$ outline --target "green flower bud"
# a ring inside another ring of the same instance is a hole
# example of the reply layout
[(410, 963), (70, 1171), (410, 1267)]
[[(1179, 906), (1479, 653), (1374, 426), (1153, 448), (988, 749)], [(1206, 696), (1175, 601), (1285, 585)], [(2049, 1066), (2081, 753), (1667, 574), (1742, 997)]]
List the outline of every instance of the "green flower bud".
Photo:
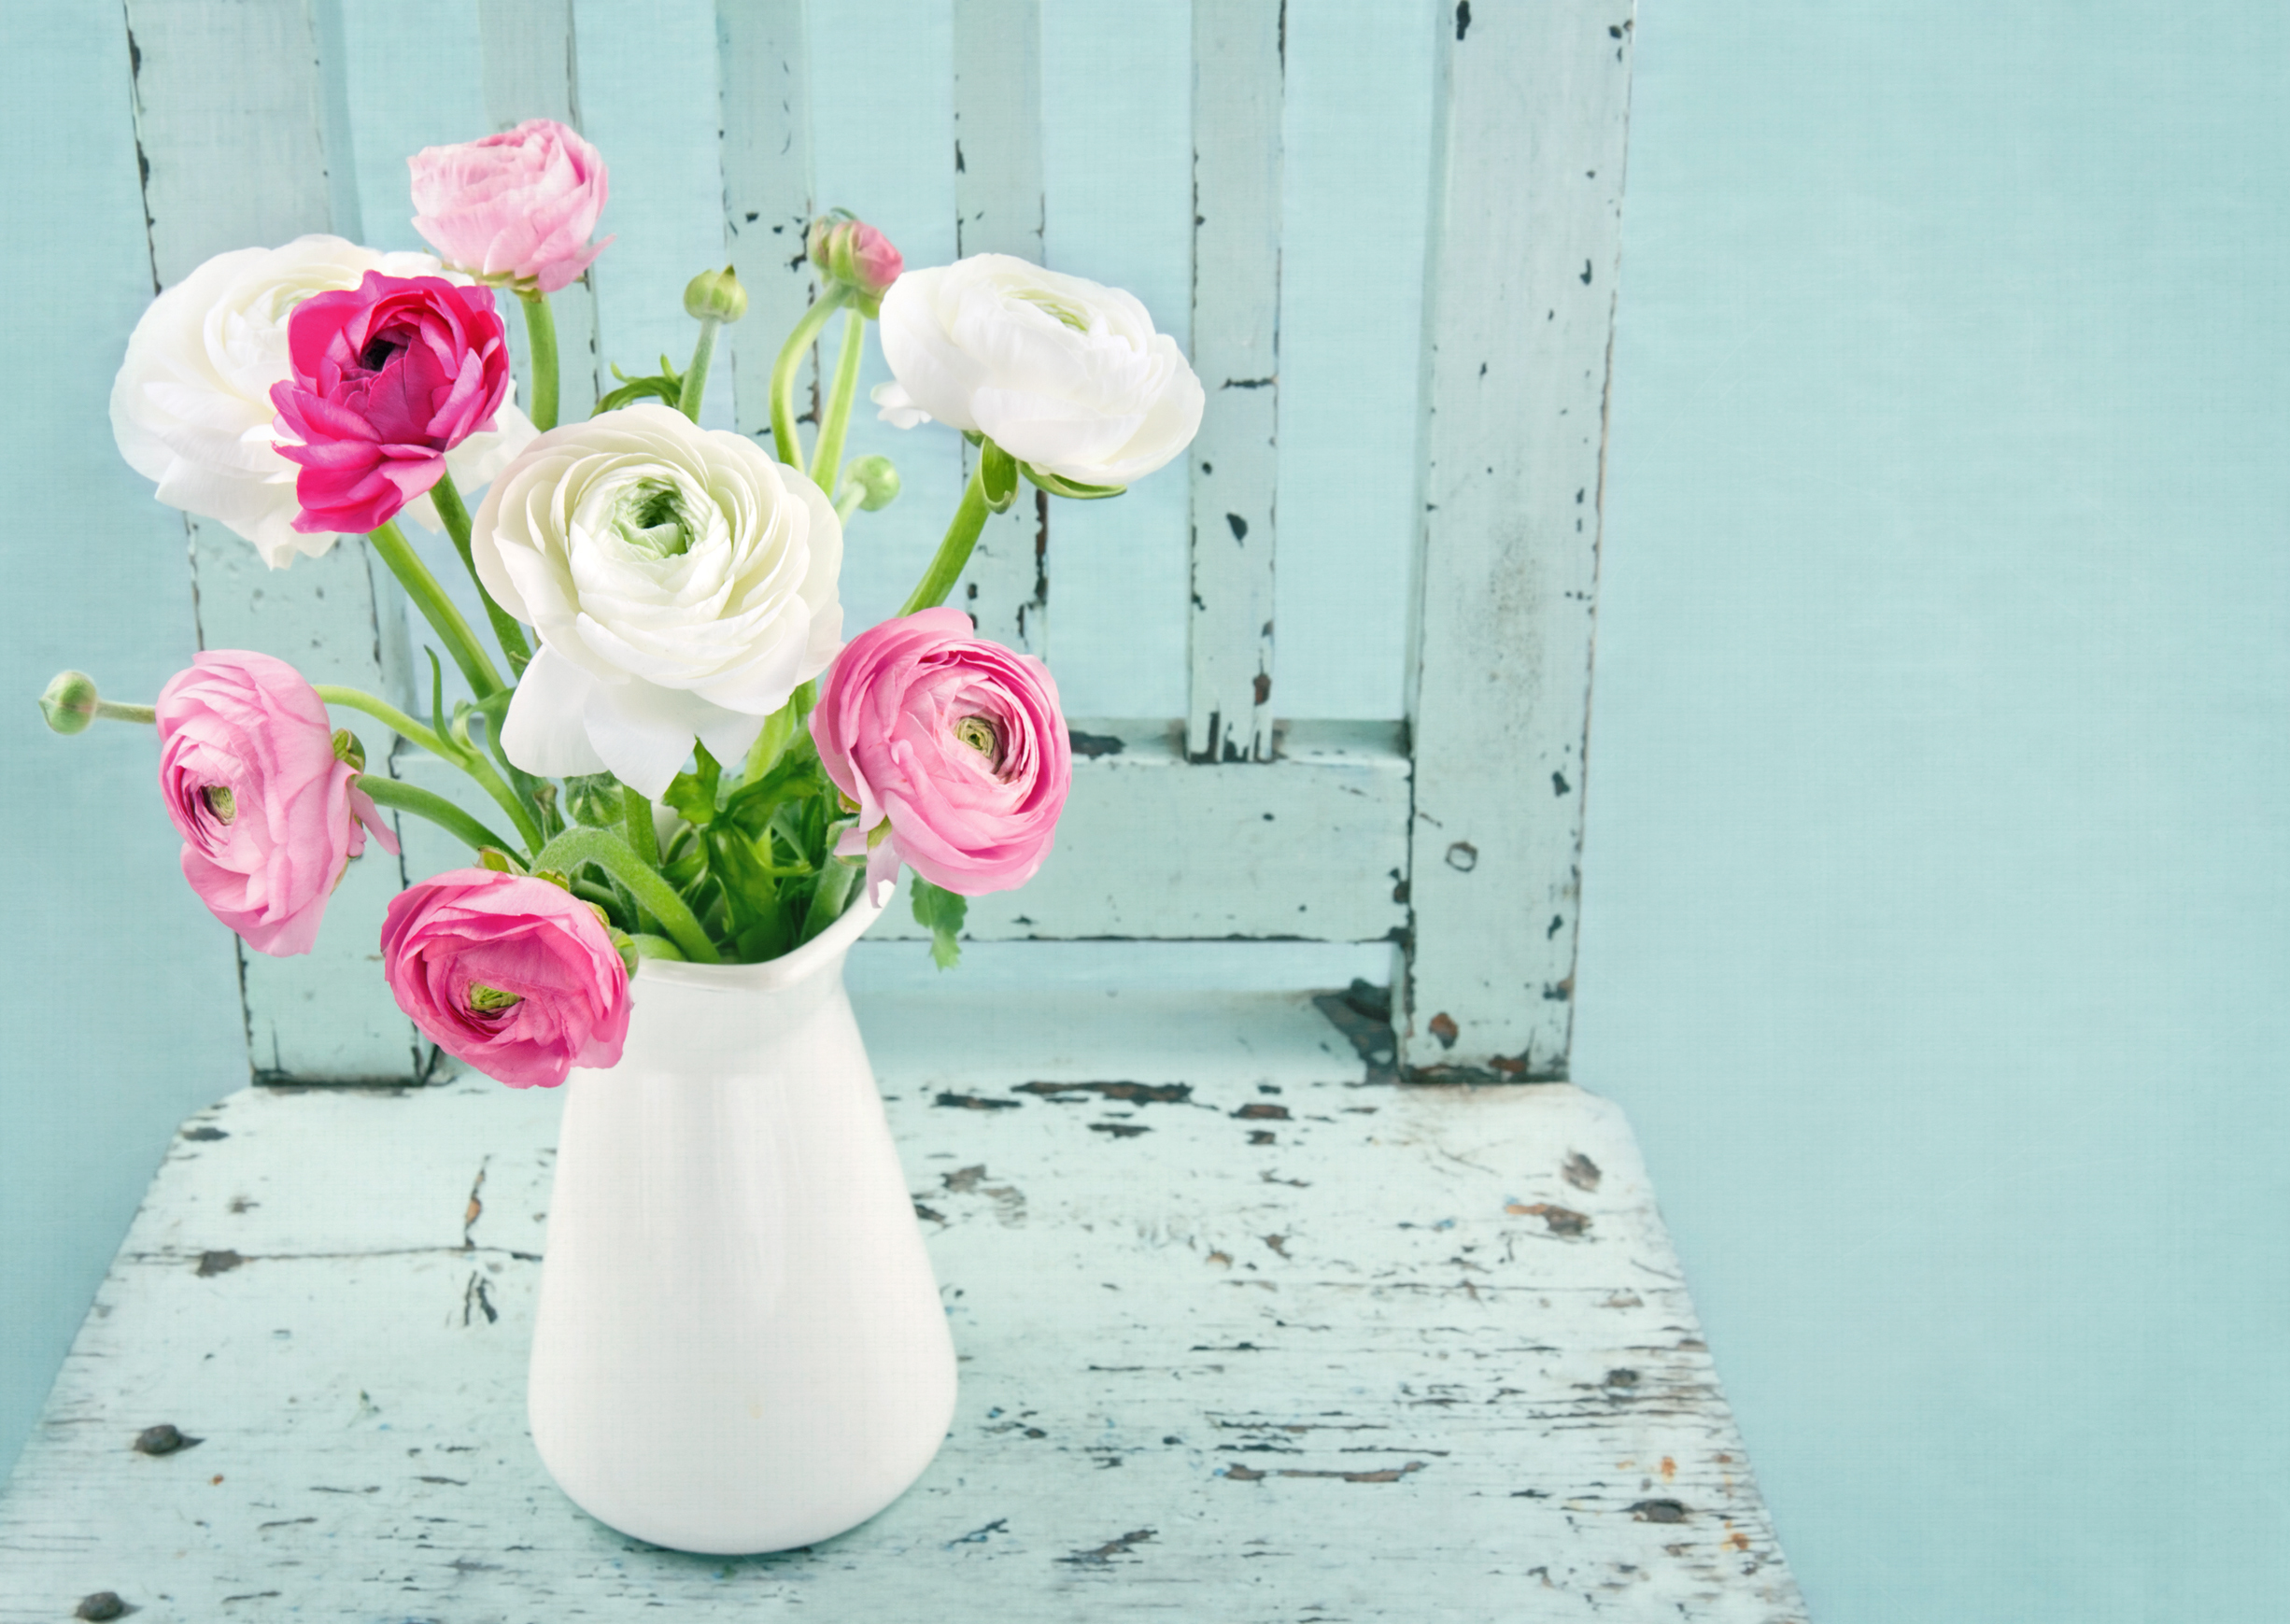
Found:
[(479, 1013), (496, 1013), (512, 1008), (522, 1001), (521, 996), (478, 983), (472, 983), (468, 990), (468, 1002), (473, 1011)]
[(703, 271), (689, 282), (685, 292), (685, 307), (688, 315), (699, 319), (712, 318), (727, 323), (738, 322), (747, 313), (748, 298), (732, 267), (728, 265), (720, 271)]
[(479, 847), (476, 853), (477, 866), (490, 871), (522, 875), (525, 871), (522, 865), (507, 853), (490, 846)]
[(900, 494), (902, 484), (898, 469), (887, 457), (876, 454), (855, 459), (845, 470), (841, 484), (844, 494), (855, 490), (861, 493), (860, 507), (867, 511), (877, 511), (891, 504)]
[(855, 305), (870, 320), (879, 314), (880, 299), (904, 270), (901, 253), (877, 229), (859, 220), (847, 210), (836, 209), (813, 221), (807, 235), (807, 254), (827, 279), (852, 289)]
[(346, 728), (336, 730), (332, 737), (332, 748), (335, 758), (351, 766), (356, 772), (364, 772), (368, 759), (361, 742), (353, 732)]
[(95, 718), (100, 696), (92, 678), (79, 671), (65, 671), (55, 675), (38, 700), (49, 727), (59, 734), (71, 735), (85, 731)]

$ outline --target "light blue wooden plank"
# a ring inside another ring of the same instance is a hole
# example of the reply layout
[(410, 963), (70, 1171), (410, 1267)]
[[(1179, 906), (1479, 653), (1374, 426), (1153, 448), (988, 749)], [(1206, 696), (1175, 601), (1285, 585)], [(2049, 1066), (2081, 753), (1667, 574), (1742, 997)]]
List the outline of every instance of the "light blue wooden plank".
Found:
[[(348, 3), (342, 10), (346, 66), (344, 74), (360, 203), (361, 241), (380, 249), (433, 251), (413, 226), (408, 158), (425, 147), (472, 141), (492, 131), (485, 108), (477, 9), (463, 0), (394, 0), (387, 8)], [(507, 325), (513, 345), (522, 346), (522, 323), (511, 312)]]
[[(1184, 5), (1108, 6), (1082, 0), (1049, 0), (1043, 10), (1043, 162), (1047, 262), (1054, 268), (1132, 291), (1188, 354), (1191, 269), (1191, 21)], [(1185, 705), (1187, 495), (1180, 459), (1110, 501), (1055, 501), (1057, 627), (1049, 654), (1069, 713), (1085, 715), (1176, 716)]]
[[(714, 0), (585, 0), (576, 6), (584, 132), (604, 154), (613, 177), (610, 227), (619, 237), (592, 268), (606, 388), (613, 387), (610, 363), (633, 375), (656, 371), (664, 354), (681, 370), (689, 360), (699, 327), (683, 309), (683, 290), (693, 275), (726, 263)], [(713, 366), (701, 421), (708, 428), (730, 428), (730, 373)]]
[[(955, 258), (951, 0), (881, 0), (867, 7), (823, 5), (810, 10), (816, 205), (847, 207), (887, 233), (912, 268), (946, 264)], [(841, 591), (847, 634), (876, 623), (895, 612), (927, 564), (960, 498), (964, 477), (959, 437), (938, 424), (901, 431), (879, 421), (866, 395), (891, 375), (870, 333), (848, 444), (850, 455), (886, 454), (900, 470), (904, 490), (896, 504), (878, 512), (855, 514), (847, 528)]]
[[(805, 254), (808, 224), (814, 214), (811, 70), (805, 0), (719, 0), (716, 5), (724, 233), (728, 256), (750, 299), (747, 317), (723, 332), (719, 365), (731, 395), (732, 422), (741, 431), (767, 443), (770, 435), (770, 382), (779, 350), (814, 296), (816, 280)], [(816, 349), (797, 387), (799, 399), (811, 400), (817, 382)]]
[(1481, 0), (1465, 29), (1444, 30), (1442, 166), (1426, 313), (1425, 465), (1409, 707), (1415, 764), (1411, 956), (1397, 1019), (1406, 1065), (1538, 1078), (1566, 1075), (1577, 918), (1584, 756), (1630, 77), (1630, 9), (1586, 0)]
[[(136, 0), (127, 7), (154, 282), (170, 285), (217, 252), (331, 229), (335, 206), (353, 207), (354, 190), (328, 173), (328, 134), (340, 134), (341, 117), (330, 118), (313, 11), (306, 0), (183, 4)], [(403, 883), (396, 859), (371, 848), (333, 894), (317, 951), (282, 960), (240, 951), (251, 1064), (260, 1075), (316, 1080), (404, 1080), (414, 1072), (413, 1034), (373, 967), (385, 906)], [(272, 572), (247, 543), (221, 527), (190, 520), (196, 620), (204, 648), (257, 648), (290, 661), (311, 678), (399, 693), (405, 674), (403, 605), (391, 581), (371, 566), (362, 538), (345, 538), (326, 556)]]
[(1269, 761), (1273, 756), (1274, 610), (1279, 377), (1281, 140), (1286, 11), (1284, 0), (1194, 0), (1193, 156), (1194, 180), (1193, 359), (1207, 393), (1207, 409), (1189, 459), (1191, 493), (1188, 754), (1209, 762)]
[[(998, 253), (1043, 262), (1040, 0), (954, 0), (953, 48), (956, 238), (959, 256)], [(1024, 485), (1011, 509), (988, 520), (951, 601), (968, 610), (982, 635), (1024, 652), (1043, 654), (1048, 647), (1050, 503), (1043, 494)]]
[(1452, 0), (1318, 0), (1289, 6), (1281, 323), (1280, 569), (1275, 593), (1281, 657), (1275, 708), (1288, 717), (1395, 717), (1402, 713), (1403, 617), (1417, 515), (1415, 457), (1423, 253), (1431, 148), (1433, 52), (1440, 28), (1453, 34)]
[[(572, 0), (477, 0), (483, 100), (491, 130), (504, 131), (530, 118), (548, 118), (584, 134), (577, 34)], [(559, 348), (560, 422), (585, 418), (609, 377), (600, 355), (595, 296), (595, 266), (577, 282), (550, 296)], [(597, 231), (606, 235), (616, 230), (620, 210), (609, 201)], [(522, 332), (514, 341), (522, 353)], [(613, 155), (602, 154), (610, 171)]]

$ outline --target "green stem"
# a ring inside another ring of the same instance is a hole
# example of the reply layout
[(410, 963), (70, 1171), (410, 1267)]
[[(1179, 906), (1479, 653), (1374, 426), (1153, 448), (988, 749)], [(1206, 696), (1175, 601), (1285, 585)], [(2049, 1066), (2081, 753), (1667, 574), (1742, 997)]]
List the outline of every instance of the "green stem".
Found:
[(847, 911), (854, 888), (864, 868), (864, 862), (830, 858), (819, 878), (805, 921), (801, 940), (806, 943), (823, 933)]
[(683, 378), (678, 407), (693, 423), (698, 424), (720, 320), (714, 317), (701, 317), (700, 320), (700, 331), (691, 362)]
[(951, 526), (926, 572), (898, 613), (901, 616), (941, 604), (965, 568), (990, 511), (985, 496), (983, 483), (986, 459), (982, 454), (977, 459)]
[(637, 789), (624, 784), (622, 788), (623, 810), (628, 843), (647, 867), (656, 869), (659, 867), (660, 857), (651, 801)]
[(640, 932), (632, 934), (630, 939), (641, 957), (685, 963), (687, 956), (671, 941), (658, 936)]
[(529, 416), (539, 431), (546, 431), (557, 427), (558, 412), (558, 361), (557, 335), (552, 313), (545, 295), (536, 290), (518, 293), (524, 311), (532, 372)]
[(535, 854), (531, 868), (571, 873), (592, 863), (629, 891), (640, 906), (659, 921), (664, 930), (691, 961), (718, 964), (722, 958), (676, 889), (657, 872), (647, 867), (623, 839), (608, 830), (579, 826), (564, 832)]
[(379, 699), (356, 688), (333, 685), (312, 685), (322, 702), (360, 711), (384, 723), (397, 734), (467, 772), (509, 814), (530, 852), (543, 844), (543, 835), (531, 813), (481, 755), (462, 748)]
[(507, 852), (512, 844), (450, 801), (431, 792), (383, 775), (369, 773), (360, 776), (358, 784), (376, 804), (421, 816), (452, 833), (474, 850), (487, 847)]
[(436, 631), (480, 701), (505, 685), (466, 621), (392, 520), (387, 522), (369, 534), (371, 542)]
[(848, 314), (834, 383), (810, 471), (813, 482), (831, 497), (840, 470), (851, 410), (855, 393), (863, 353), (866, 318), (855, 308)]
[(155, 723), (155, 706), (97, 699), (93, 714), (96, 719), (150, 725)]
[(853, 293), (847, 286), (839, 284), (815, 301), (792, 331), (773, 366), (770, 392), (770, 414), (776, 455), (781, 462), (799, 469), (804, 465), (794, 413), (794, 382), (802, 359), (835, 311), (849, 303)]
[(449, 472), (443, 472), (430, 493), (471, 579), (477, 589), (500, 645), (511, 668), (513, 679), (521, 677), (532, 656), (519, 623), (498, 603), (479, 575), (474, 561), (471, 515)]

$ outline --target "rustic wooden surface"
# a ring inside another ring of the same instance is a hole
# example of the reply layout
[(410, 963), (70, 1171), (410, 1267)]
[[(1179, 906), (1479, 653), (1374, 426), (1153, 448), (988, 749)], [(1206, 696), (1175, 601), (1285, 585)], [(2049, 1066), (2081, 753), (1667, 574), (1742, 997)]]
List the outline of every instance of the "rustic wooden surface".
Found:
[(1408, 680), (1415, 769), (1411, 957), (1399, 1024), (1405, 1063), (1417, 1069), (1453, 1068), (1462, 1076), (1565, 1077), (1578, 919), (1585, 756), (1633, 23), (1630, 0), (1486, 0), (1458, 10), (1442, 48), (1442, 118), (1426, 304), (1423, 514)]
[[(876, 996), (861, 1009), (964, 1363), (958, 1416), (940, 1459), (901, 1502), (855, 1532), (802, 1552), (729, 1560), (664, 1553), (602, 1529), (560, 1498), (533, 1457), (523, 1421), (522, 1377), (548, 1197), (556, 1101), (469, 1078), (423, 1091), (241, 1092), (187, 1123), (108, 1277), (0, 1506), (0, 1624), (67, 1619), (83, 1595), (112, 1590), (150, 1621), (309, 1617), (474, 1624), (626, 1617), (643, 1606), (700, 1617), (1281, 1619), (1802, 1619), (1629, 1131), (1617, 1108), (1567, 1085), (1401, 1089), (1301, 996), (1088, 993)], [(165, 1456), (136, 1452), (137, 1434), (163, 1422), (199, 1441)], [(1362, 1050), (1388, 1055), (1391, 1035), (1330, 1000)], [(937, 1055), (950, 1024), (970, 1039), (956, 1062)]]

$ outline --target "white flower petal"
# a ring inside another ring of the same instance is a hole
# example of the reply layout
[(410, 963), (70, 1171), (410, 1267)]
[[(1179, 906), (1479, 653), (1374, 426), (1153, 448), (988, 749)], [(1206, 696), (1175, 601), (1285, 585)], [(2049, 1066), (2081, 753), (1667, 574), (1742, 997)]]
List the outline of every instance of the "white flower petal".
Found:
[(597, 683), (589, 673), (544, 645), (539, 650), (518, 682), (502, 727), (502, 746), (510, 760), (527, 772), (551, 777), (604, 771), (604, 761), (590, 742), (586, 716), (588, 699)]
[(901, 430), (910, 430), (931, 420), (930, 414), (916, 405), (901, 385), (894, 380), (876, 385), (869, 392), (869, 399), (880, 408), (877, 418)]
[(620, 684), (596, 683), (590, 691), (584, 710), (588, 740), (606, 767), (626, 784), (657, 801), (687, 760), (707, 704), (697, 696), (633, 679)]

